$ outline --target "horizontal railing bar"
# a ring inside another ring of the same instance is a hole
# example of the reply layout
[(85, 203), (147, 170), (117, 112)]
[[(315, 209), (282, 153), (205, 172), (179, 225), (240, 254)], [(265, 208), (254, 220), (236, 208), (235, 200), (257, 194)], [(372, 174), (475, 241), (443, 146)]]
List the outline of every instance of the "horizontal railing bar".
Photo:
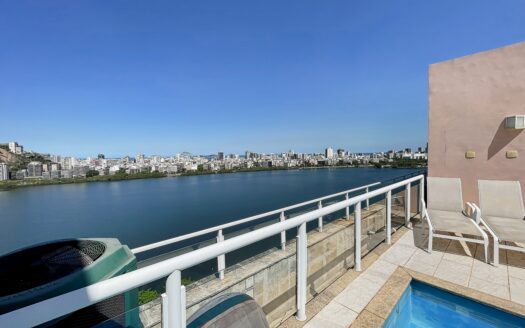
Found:
[(339, 196), (349, 193), (362, 190), (379, 184), (382, 182), (377, 182), (363, 186), (340, 192), (308, 201), (296, 204), (286, 207), (256, 215), (221, 225), (205, 229), (185, 235), (179, 236), (161, 241), (135, 248), (130, 251), (134, 254), (136, 254), (182, 241), (203, 235), (218, 231), (219, 230), (228, 228), (252, 221), (293, 209), (308, 205), (312, 203)]
[(338, 211), (355, 204), (418, 180), (425, 177), (421, 175), (362, 194), (326, 207), (306, 213), (301, 215), (218, 243), (145, 267), (54, 297), (13, 311), (0, 316), (0, 327), (25, 327), (38, 325), (99, 302), (167, 276), (176, 270), (183, 270), (246, 246), (306, 223), (317, 219), (322, 216)]

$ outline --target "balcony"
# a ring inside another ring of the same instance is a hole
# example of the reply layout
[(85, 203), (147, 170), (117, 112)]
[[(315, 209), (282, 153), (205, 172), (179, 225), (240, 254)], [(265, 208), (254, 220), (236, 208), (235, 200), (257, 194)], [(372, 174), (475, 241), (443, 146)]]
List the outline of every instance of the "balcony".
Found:
[[(483, 262), (484, 249), (482, 245), (458, 240), (435, 239), (431, 254), (426, 248), (428, 244), (428, 222), (420, 219), (424, 196), (425, 176), (418, 175), (388, 184), (374, 184), (342, 192), (187, 235), (133, 249), (135, 254), (208, 233), (217, 233), (216, 242), (142, 267), (137, 270), (1, 315), (0, 320), (1, 326), (24, 327), (43, 323), (167, 276), (166, 293), (159, 298), (132, 310), (140, 313), (140, 325), (147, 327), (183, 327), (191, 316), (215, 297), (233, 292), (241, 292), (253, 297), (262, 308), (271, 327), (354, 327), (384, 324), (412, 280), (420, 281), (518, 315), (525, 317), (525, 255), (511, 250), (500, 249), (500, 266)], [(279, 246), (226, 268), (225, 258), (229, 253), (272, 236), (279, 236), (281, 242)], [(210, 259), (218, 261), (218, 272), (185, 286), (181, 282), (181, 271)], [(278, 215), (278, 222), (227, 235), (222, 232), (229, 227), (256, 221), (272, 215)], [(124, 327), (128, 326), (125, 313), (105, 321)], [(343, 212), (343, 217), (325, 223), (322, 216)], [(293, 211), (313, 204), (318, 208), (294, 215)], [(297, 231), (297, 238), (288, 238), (290, 230)], [(307, 232), (308, 223), (315, 225)]]

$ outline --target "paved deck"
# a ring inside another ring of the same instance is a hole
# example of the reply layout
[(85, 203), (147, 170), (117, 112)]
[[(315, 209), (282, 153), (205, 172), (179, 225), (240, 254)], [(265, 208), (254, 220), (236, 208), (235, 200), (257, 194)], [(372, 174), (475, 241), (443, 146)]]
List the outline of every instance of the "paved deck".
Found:
[(420, 224), (415, 226), (414, 230), (409, 230), (391, 246), (384, 245), (382, 254), (365, 266), (363, 272), (354, 274), (352, 281), (341, 291), (330, 300), (324, 300), (325, 305), (319, 311), (311, 310), (311, 318), (306, 324), (298, 322), (292, 318), (282, 326), (291, 327), (303, 326), (311, 328), (328, 327), (349, 327), (363, 311), (368, 304), (399, 267), (408, 269), (461, 286), (519, 304), (525, 305), (525, 254), (512, 251), (500, 250), (500, 257), (501, 264), (497, 267), (484, 262), (482, 245), (435, 238), (433, 252), (429, 253), (422, 249), (426, 246), (426, 235), (424, 226)]

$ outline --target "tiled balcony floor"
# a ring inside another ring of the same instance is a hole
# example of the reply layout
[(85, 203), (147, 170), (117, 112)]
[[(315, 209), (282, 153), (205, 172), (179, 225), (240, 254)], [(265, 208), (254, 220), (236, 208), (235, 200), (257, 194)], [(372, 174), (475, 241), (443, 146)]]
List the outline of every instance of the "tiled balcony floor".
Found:
[(432, 253), (426, 252), (426, 233), (425, 226), (421, 224), (416, 224), (413, 230), (407, 230), (405, 234), (389, 247), (385, 245), (381, 245), (385, 251), (367, 264), (366, 257), (363, 262), (363, 272), (355, 273), (352, 281), (329, 301), (325, 300), (325, 306), (319, 311), (310, 311), (309, 320), (306, 324), (300, 323), (293, 318), (289, 319), (283, 326), (290, 327), (304, 326), (309, 328), (326, 327), (349, 327), (391, 276), (398, 267), (405, 268), (506, 300), (519, 304), (525, 305), (525, 253), (504, 250), (500, 251), (500, 266), (496, 267), (490, 264), (486, 264), (483, 259), (483, 248), (481, 244), (468, 243), (435, 238)]

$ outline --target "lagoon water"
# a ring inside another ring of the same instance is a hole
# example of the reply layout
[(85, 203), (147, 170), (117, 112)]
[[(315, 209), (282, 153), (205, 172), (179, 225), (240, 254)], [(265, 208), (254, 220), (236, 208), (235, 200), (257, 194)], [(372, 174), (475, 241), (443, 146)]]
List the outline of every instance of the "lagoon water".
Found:
[(28, 245), (56, 239), (84, 237), (115, 237), (131, 248), (206, 228), (340, 191), (379, 181), (384, 181), (415, 171), (410, 169), (328, 168), (261, 172), (179, 177), (125, 181), (32, 187), (0, 192), (0, 255)]

